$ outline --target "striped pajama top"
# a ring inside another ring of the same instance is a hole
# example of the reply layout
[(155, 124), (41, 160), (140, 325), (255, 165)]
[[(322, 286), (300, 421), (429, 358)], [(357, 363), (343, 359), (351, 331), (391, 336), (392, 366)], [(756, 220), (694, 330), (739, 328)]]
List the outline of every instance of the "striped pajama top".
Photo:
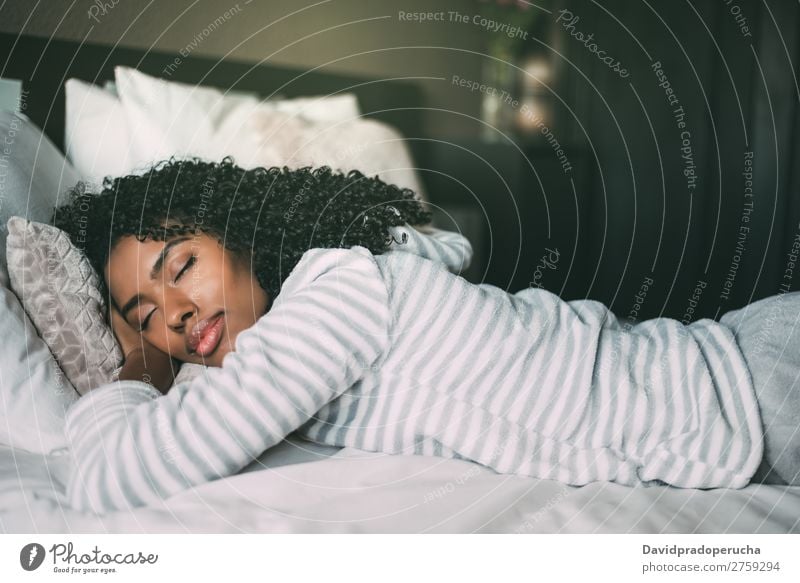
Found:
[(461, 235), (438, 230), (427, 236), (410, 227), (394, 227), (392, 250), (376, 257), (364, 248), (308, 250), (287, 278), (269, 312), (235, 338), (235, 350), (225, 356), (222, 367), (210, 367), (190, 381), (177, 384), (164, 396), (143, 381), (116, 381), (90, 391), (68, 410), (66, 427), (74, 461), (66, 492), (73, 508), (103, 512), (151, 504), (195, 485), (234, 474), (291, 432), (318, 443), (396, 454), (417, 454), (471, 460), (500, 472), (557, 480), (574, 486), (602, 480), (628, 485), (669, 484), (685, 488), (745, 487), (763, 455), (761, 421), (749, 371), (730, 329), (707, 318), (686, 326), (670, 318), (655, 318), (626, 328), (600, 301), (563, 299), (541, 288), (529, 288), (512, 295), (489, 284), (475, 285), (454, 274), (468, 263), (472, 249)]

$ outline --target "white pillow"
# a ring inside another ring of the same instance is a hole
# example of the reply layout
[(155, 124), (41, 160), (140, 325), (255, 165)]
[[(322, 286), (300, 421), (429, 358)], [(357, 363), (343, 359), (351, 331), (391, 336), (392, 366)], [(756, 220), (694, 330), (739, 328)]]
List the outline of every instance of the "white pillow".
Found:
[[(70, 79), (65, 83), (66, 105), (65, 144), (68, 158), (78, 171), (82, 179), (99, 186), (106, 175), (114, 177), (145, 170), (151, 164), (177, 154), (200, 155), (205, 154), (221, 159), (215, 148), (181, 148), (180, 145), (195, 136), (198, 141), (212, 134), (219, 138), (219, 130), (211, 131), (206, 123), (209, 113), (222, 106), (225, 111), (217, 111), (218, 116), (227, 116), (226, 111), (238, 110), (249, 105), (269, 108), (315, 122), (324, 122), (357, 117), (359, 113), (357, 101), (353, 94), (314, 98), (279, 99), (262, 102), (251, 94), (228, 92), (224, 94), (216, 89), (165, 81), (125, 67), (117, 67), (114, 72), (126, 84), (128, 97), (144, 105), (144, 109), (158, 112), (163, 104), (158, 101), (166, 96), (173, 100), (168, 112), (175, 112), (175, 100), (182, 100), (186, 94), (192, 94), (192, 99), (176, 120), (170, 120), (168, 115), (159, 117), (159, 122), (152, 126), (146, 118), (135, 117), (135, 125), (138, 129), (139, 146), (135, 148), (125, 109), (119, 98), (116, 82), (107, 81), (102, 88), (77, 79)], [(159, 137), (165, 121), (171, 126), (171, 140), (165, 140)], [(239, 145), (239, 151), (247, 152), (246, 145)], [(198, 119), (204, 131), (198, 133)]]
[(172, 82), (149, 76), (130, 68), (116, 67), (115, 72), (117, 90), (124, 108), (138, 157), (155, 162), (173, 156), (197, 156), (207, 160), (218, 161), (230, 154), (241, 167), (286, 165), (292, 167), (328, 165), (341, 170), (359, 169), (368, 176), (377, 175), (387, 181), (423, 193), (405, 142), (396, 130), (378, 121), (361, 119), (354, 95), (343, 95), (263, 102), (249, 96), (230, 95), (216, 89)]
[(80, 177), (73, 167), (65, 159), (60, 151), (26, 115), (0, 111), (0, 266), (6, 266), (6, 250), (7, 222), (10, 217), (16, 215), (40, 222), (46, 222), (50, 220), (60, 194), (76, 184)]
[(239, 153), (246, 161), (246, 166), (287, 166), (291, 168), (325, 165), (345, 171), (357, 169), (367, 176), (377, 176), (386, 182), (410, 189), (426, 200), (415, 168), (402, 135), (389, 125), (372, 119), (355, 119), (325, 124), (313, 124), (301, 120), (290, 114), (261, 109), (253, 112), (248, 121), (249, 149)]
[(64, 431), (64, 419), (66, 411), (80, 397), (61, 371), (45, 343), (38, 335), (15, 295), (3, 285), (0, 289), (0, 327), (6, 340), (0, 353), (0, 443), (38, 453), (49, 454), (68, 447)]
[(176, 83), (149, 76), (127, 67), (115, 67), (116, 85), (138, 157), (155, 162), (171, 157), (198, 156), (204, 159), (217, 160), (222, 158), (221, 152), (231, 153), (238, 158), (237, 153), (251, 150), (253, 145), (248, 132), (243, 131), (252, 112), (260, 103), (256, 98), (235, 95), (227, 96), (217, 89)]
[[(176, 82), (148, 75), (130, 67), (116, 66), (114, 90), (124, 103), (135, 102), (150, 108), (161, 108), (165, 106), (172, 112), (178, 112), (183, 116), (182, 107), (197, 108), (216, 120), (241, 107), (249, 108), (258, 107), (293, 114), (305, 120), (313, 122), (326, 122), (353, 119), (361, 116), (356, 96), (350, 93), (285, 99), (281, 98), (262, 100), (253, 94), (231, 91), (222, 91), (216, 88)], [(169, 119), (160, 109), (158, 114), (161, 119)]]
[(6, 269), (6, 247), (7, 221), (11, 215), (19, 215), (37, 221), (49, 221), (60, 193), (77, 182), (80, 177), (52, 142), (23, 114), (0, 112), (0, 152), (4, 159), (0, 165), (0, 329), (3, 339), (0, 355), (0, 444), (45, 454), (67, 447), (64, 434), (64, 413), (79, 396), (64, 375), (9, 286), (10, 279)]
[(261, 106), (268, 109), (272, 108), (276, 111), (287, 113), (308, 121), (321, 123), (343, 121), (357, 119), (361, 114), (355, 94), (342, 94), (325, 96), (305, 97), (289, 99), (271, 100), (261, 102)]
[(67, 157), (80, 174), (83, 180), (99, 185), (105, 176), (119, 176), (129, 173), (136, 164), (131, 137), (123, 107), (118, 98), (110, 91), (77, 79), (68, 79), (65, 84), (66, 115), (65, 128), (65, 144)]

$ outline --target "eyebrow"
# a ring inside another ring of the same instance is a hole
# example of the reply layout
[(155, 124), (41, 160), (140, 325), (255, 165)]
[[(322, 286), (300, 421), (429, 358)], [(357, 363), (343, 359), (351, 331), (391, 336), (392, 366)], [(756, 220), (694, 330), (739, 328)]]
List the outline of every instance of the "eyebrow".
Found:
[[(150, 271), (150, 280), (153, 281), (157, 278), (163, 269), (163, 265), (170, 251), (176, 246), (190, 239), (187, 235), (169, 241), (160, 252)], [(127, 316), (128, 312), (138, 305), (143, 297), (143, 294), (139, 293), (133, 297), (121, 308), (120, 312), (123, 318), (127, 321)]]

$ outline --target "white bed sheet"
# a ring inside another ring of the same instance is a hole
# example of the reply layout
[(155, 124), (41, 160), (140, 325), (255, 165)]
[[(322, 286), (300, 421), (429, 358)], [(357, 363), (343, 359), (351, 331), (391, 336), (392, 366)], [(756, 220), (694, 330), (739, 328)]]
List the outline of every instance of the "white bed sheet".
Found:
[(395, 533), (781, 533), (800, 532), (800, 487), (752, 485), (742, 490), (683, 490), (671, 487), (631, 488), (609, 483), (595, 483), (578, 489), (552, 481), (498, 474), (484, 467), (467, 461), (421, 456), (398, 456), (313, 444), (292, 435), (236, 476), (218, 480), (174, 496), (157, 506), (99, 516), (75, 511), (66, 506), (63, 493), (69, 456), (43, 456), (0, 446), (0, 533), (170, 533), (261, 532), (296, 533), (356, 532)]

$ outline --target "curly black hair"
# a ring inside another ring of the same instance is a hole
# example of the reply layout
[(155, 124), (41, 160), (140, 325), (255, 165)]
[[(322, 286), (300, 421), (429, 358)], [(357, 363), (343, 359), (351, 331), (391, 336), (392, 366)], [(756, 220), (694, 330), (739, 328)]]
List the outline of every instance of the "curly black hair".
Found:
[(283, 282), (307, 250), (313, 248), (347, 248), (359, 244), (377, 255), (386, 251), (390, 242), (388, 227), (405, 224), (420, 225), (430, 222), (431, 213), (424, 208), (412, 190), (386, 183), (376, 177), (367, 177), (358, 171), (336, 172), (327, 166), (292, 169), (281, 167), (242, 169), (228, 156), (218, 163), (203, 161), (197, 158), (179, 159), (174, 157), (154, 165), (143, 174), (104, 179), (100, 193), (89, 193), (86, 183), (80, 182), (67, 193), (68, 201), (55, 209), (51, 223), (68, 234), (72, 242), (84, 252), (100, 277), (103, 295), (107, 297), (108, 289), (102, 273), (110, 252), (120, 237), (132, 235), (143, 241), (148, 238), (163, 241), (182, 234), (202, 232), (215, 238), (228, 250), (250, 259), (255, 276), (272, 301), (279, 293)]

